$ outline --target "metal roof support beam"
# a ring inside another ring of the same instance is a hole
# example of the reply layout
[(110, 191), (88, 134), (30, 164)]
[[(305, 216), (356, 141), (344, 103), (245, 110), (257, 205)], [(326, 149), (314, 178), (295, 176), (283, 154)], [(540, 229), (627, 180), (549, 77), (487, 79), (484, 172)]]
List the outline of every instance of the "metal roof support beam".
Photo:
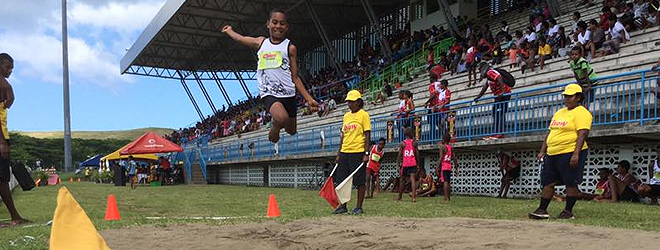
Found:
[(236, 78), (239, 82), (248, 99), (252, 99), (253, 98), (246, 83), (240, 74), (237, 72), (238, 70), (234, 62), (230, 56), (225, 51), (225, 56), (229, 62), (231, 66), (232, 70), (232, 72)]
[(227, 92), (222, 83), (215, 72), (212, 72), (211, 74), (222, 94), (226, 102), (230, 107), (234, 105), (233, 104), (227, 93)]
[(330, 41), (325, 30), (320, 21), (316, 12), (311, 3), (311, 0), (305, 0), (305, 4), (312, 19), (326, 50), (326, 54), (329, 55), (335, 67), (343, 76), (345, 72), (338, 60), (333, 47), (331, 47)]
[(439, 6), (441, 11), (442, 11), (446, 21), (449, 28), (453, 33), (453, 34), (458, 35), (460, 30), (459, 30), (458, 26), (455, 21), (455, 20), (448, 3), (447, 0), (437, 0)]
[(203, 114), (200, 109), (192, 94), (185, 81), (185, 79), (181, 73), (177, 70), (178, 75), (180, 76), (180, 80), (182, 85), (193, 105), (200, 118), (200, 120), (204, 120), (204, 118)]
[(195, 79), (201, 90), (204, 96), (211, 108), (214, 114), (218, 114), (218, 110), (215, 106), (211, 98), (203, 84), (202, 80), (199, 77), (197, 73), (198, 72), (193, 72), (194, 79)]
[(378, 22), (378, 17), (375, 13), (369, 1), (370, 0), (360, 0), (363, 8), (371, 24), (371, 26), (375, 28), (378, 37), (381, 45), (381, 49), (384, 55), (391, 59), (392, 53), (393, 55), (391, 48), (382, 31), (382, 28), (379, 21)]

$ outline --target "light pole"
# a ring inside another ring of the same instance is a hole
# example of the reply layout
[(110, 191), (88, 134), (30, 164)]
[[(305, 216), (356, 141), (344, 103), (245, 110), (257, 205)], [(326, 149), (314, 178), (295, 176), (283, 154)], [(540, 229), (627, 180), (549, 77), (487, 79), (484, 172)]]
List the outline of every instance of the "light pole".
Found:
[(62, 0), (62, 44), (63, 66), (63, 95), (64, 117), (64, 172), (68, 172), (68, 171), (72, 164), (71, 145), (70, 111), (69, 90), (69, 80), (68, 57), (68, 46), (67, 23), (67, 15), (66, 0)]

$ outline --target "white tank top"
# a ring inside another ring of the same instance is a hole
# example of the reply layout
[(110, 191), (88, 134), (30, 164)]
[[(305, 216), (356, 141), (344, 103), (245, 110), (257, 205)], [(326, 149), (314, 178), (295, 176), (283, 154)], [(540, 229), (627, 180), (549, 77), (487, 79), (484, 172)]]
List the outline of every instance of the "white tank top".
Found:
[(258, 60), (257, 65), (257, 78), (260, 96), (263, 97), (270, 96), (281, 98), (295, 97), (295, 86), (291, 77), (290, 64), (288, 50), (290, 42), (288, 38), (277, 44), (273, 44), (270, 40), (270, 38), (266, 38), (262, 43), (257, 53)]
[(649, 182), (650, 185), (660, 185), (660, 167), (658, 166), (658, 162), (656, 159), (654, 165), (653, 170), (653, 174), (650, 179)]

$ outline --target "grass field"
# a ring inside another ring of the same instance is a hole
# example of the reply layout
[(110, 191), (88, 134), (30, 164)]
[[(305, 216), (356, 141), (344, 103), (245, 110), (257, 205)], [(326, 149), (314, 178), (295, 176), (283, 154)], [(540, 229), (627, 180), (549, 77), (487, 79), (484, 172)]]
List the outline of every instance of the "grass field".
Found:
[[(72, 131), (72, 138), (87, 139), (110, 139), (129, 140), (133, 140), (137, 138), (146, 132), (150, 131), (154, 132), (160, 135), (165, 134), (169, 134), (174, 130), (167, 128), (158, 128), (151, 127), (147, 128), (143, 128), (130, 130), (108, 131)], [(63, 138), (63, 132), (61, 131), (30, 132), (18, 131), (10, 131), (35, 138), (50, 139)]]
[[(317, 191), (309, 191), (281, 188), (268, 188), (216, 185), (188, 185), (157, 187), (141, 187), (133, 191), (126, 187), (118, 187), (89, 183), (66, 183), (65, 184), (99, 230), (139, 226), (147, 224), (163, 224), (202, 223), (215, 224), (270, 220), (265, 217), (269, 193), (275, 194), (282, 214), (276, 221), (285, 222), (303, 218), (313, 218), (331, 216), (331, 207), (321, 198), (317, 196)], [(450, 204), (440, 203), (441, 198), (419, 198), (417, 203), (413, 204), (406, 197), (403, 202), (397, 203), (391, 201), (395, 194), (387, 193), (365, 201), (365, 216), (408, 217), (461, 217), (514, 220), (527, 220), (526, 214), (536, 208), (539, 200), (509, 199), (505, 200), (486, 197), (455, 196)], [(59, 186), (39, 187), (29, 192), (15, 191), (14, 196), (19, 210), (24, 217), (34, 221), (34, 226), (25, 228), (20, 227), (0, 229), (0, 249), (46, 249), (51, 227), (43, 225), (51, 220), (56, 204), (56, 196)], [(660, 207), (637, 204), (599, 204), (591, 202), (578, 202), (574, 211), (577, 219), (564, 222), (607, 227), (660, 231)], [(115, 194), (123, 220), (109, 222), (103, 221), (108, 194)], [(228, 221), (206, 221), (178, 219), (177, 218), (196, 216), (209, 217), (214, 216), (245, 217)], [(551, 215), (556, 216), (563, 208), (563, 204), (552, 203), (549, 208)], [(9, 216), (3, 204), (0, 210), (0, 219), (6, 220)], [(151, 220), (144, 218), (153, 216), (174, 218), (165, 220)], [(24, 241), (24, 236), (33, 236), (35, 240)], [(349, 204), (349, 210), (354, 207), (355, 197)], [(10, 247), (10, 241), (15, 241), (15, 247)]]

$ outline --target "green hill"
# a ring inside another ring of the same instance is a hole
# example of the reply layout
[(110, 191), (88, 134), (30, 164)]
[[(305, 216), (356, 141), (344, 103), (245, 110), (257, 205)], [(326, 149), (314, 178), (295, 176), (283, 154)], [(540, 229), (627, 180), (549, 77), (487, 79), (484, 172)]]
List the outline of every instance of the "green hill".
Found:
[[(154, 132), (160, 135), (169, 134), (174, 130), (166, 128), (156, 128), (151, 127), (147, 128), (143, 128), (130, 130), (108, 131), (72, 131), (72, 138), (81, 139), (98, 139), (102, 140), (106, 139), (125, 140), (133, 140), (137, 138), (146, 132), (150, 131)], [(54, 139), (63, 138), (63, 131), (43, 132), (32, 132), (14, 131), (10, 131), (10, 132), (19, 134), (35, 138), (42, 139)]]

